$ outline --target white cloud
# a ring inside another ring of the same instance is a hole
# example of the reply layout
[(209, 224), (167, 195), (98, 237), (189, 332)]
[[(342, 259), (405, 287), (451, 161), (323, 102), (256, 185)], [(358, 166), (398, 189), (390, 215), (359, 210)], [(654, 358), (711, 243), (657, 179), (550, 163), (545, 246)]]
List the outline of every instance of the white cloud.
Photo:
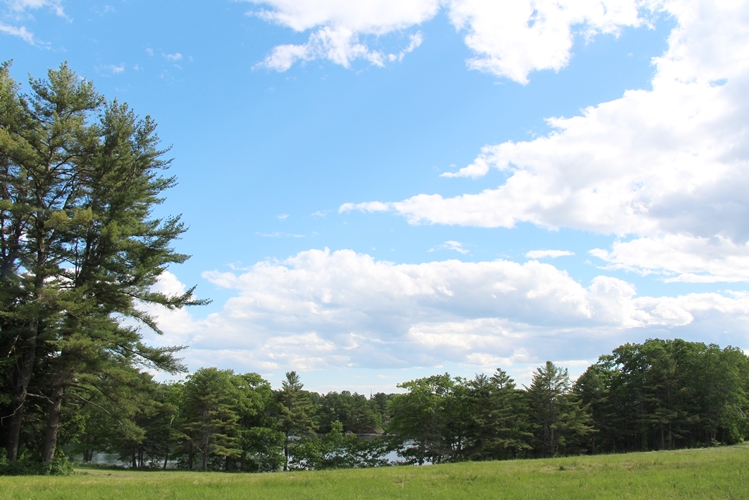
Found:
[(57, 16), (66, 17), (60, 0), (6, 0), (6, 3), (10, 11), (18, 14), (22, 14), (29, 10), (35, 10), (46, 7), (53, 11)]
[(370, 213), (377, 212), (382, 212), (391, 210), (391, 205), (386, 203), (378, 202), (365, 202), (356, 204), (352, 203), (345, 203), (339, 207), (339, 213), (342, 213), (352, 211), (361, 211)]
[(703, 283), (724, 282), (740, 282), (749, 281), (749, 243), (738, 244), (727, 238), (716, 236), (709, 238), (692, 237), (683, 235), (666, 235), (659, 237), (647, 237), (625, 242), (618, 241), (614, 243), (612, 250), (594, 249), (589, 253), (609, 263), (611, 268), (631, 270), (643, 274), (653, 273), (663, 275), (666, 282), (699, 282)]
[(271, 6), (271, 10), (261, 10), (255, 14), (267, 20), (300, 31), (314, 30), (306, 43), (299, 45), (288, 44), (276, 46), (259, 66), (286, 72), (296, 61), (308, 61), (322, 58), (347, 67), (356, 59), (362, 59), (381, 67), (387, 61), (399, 61), (423, 42), (421, 33), (412, 34), (406, 47), (396, 53), (387, 54), (378, 50), (372, 50), (359, 39), (367, 35), (380, 35), (409, 28), (433, 17), (439, 7), (438, 0), (403, 0), (396, 2), (384, 2), (380, 0), (366, 0), (355, 2), (348, 2), (336, 0), (282, 0), (256, 1), (252, 3)]
[(681, 281), (749, 281), (749, 261), (746, 256), (749, 232), (749, 142), (749, 24), (749, 4), (742, 2), (717, 3), (705, 0), (692, 2), (668, 1), (661, 5), (677, 22), (664, 55), (656, 59), (652, 90), (629, 90), (619, 99), (586, 108), (580, 116), (548, 119), (554, 132), (530, 141), (504, 143), (484, 147), (474, 162), (457, 172), (444, 173), (445, 177), (481, 177), (493, 167), (505, 173), (507, 180), (497, 188), (446, 198), (438, 194), (420, 194), (399, 202), (348, 203), (340, 208), (360, 210), (370, 206), (397, 212), (415, 224), (422, 223), (511, 228), (522, 221), (551, 229), (563, 227), (606, 234), (639, 236), (636, 241), (615, 244), (611, 252), (598, 249), (594, 253), (618, 268), (663, 274), (666, 278)]
[(28, 31), (24, 25), (19, 27), (8, 25), (0, 21), (0, 32), (8, 35), (15, 36), (20, 38), (26, 42), (32, 45), (40, 45), (40, 43), (35, 37), (33, 33)]
[(720, 87), (712, 87), (709, 82), (671, 83), (651, 91), (630, 91), (621, 99), (586, 109), (581, 117), (549, 120), (557, 130), (549, 136), (526, 142), (508, 142), (486, 149), (465, 175), (475, 175), (477, 165), (486, 164), (507, 172), (509, 179), (498, 188), (451, 198), (434, 195), (420, 195), (389, 205), (415, 223), (424, 222), (492, 227), (512, 227), (519, 222), (529, 222), (548, 228), (567, 227), (605, 233), (626, 234), (653, 234), (685, 231), (707, 237), (715, 229), (727, 235), (749, 235), (743, 189), (749, 182), (742, 138), (749, 130), (741, 115), (746, 113), (749, 100), (739, 94), (744, 86), (737, 78)]
[(286, 72), (295, 62), (323, 59), (348, 67), (354, 59), (363, 59), (381, 67), (385, 61), (400, 60), (422, 43), (421, 33), (411, 35), (409, 47), (396, 53), (387, 54), (369, 48), (362, 38), (371, 35), (379, 36), (410, 29), (432, 19), (444, 7), (453, 25), (460, 31), (466, 32), (465, 44), (477, 54), (467, 62), (470, 67), (524, 83), (531, 71), (547, 69), (559, 70), (568, 63), (575, 31), (589, 38), (598, 33), (618, 34), (622, 26), (637, 26), (641, 24), (637, 0), (520, 0), (505, 2), (489, 0), (362, 0), (355, 2), (336, 0), (247, 0), (253, 3), (270, 7), (253, 13), (260, 17), (299, 32), (314, 30), (306, 43), (298, 45), (285, 44), (275, 47), (259, 66)]
[[(159, 317), (167, 336), (159, 342), (189, 343), (188, 362), (203, 363), (230, 354), (245, 369), (315, 369), (357, 367), (384, 368), (430, 366), (452, 363), (481, 366), (542, 361), (546, 359), (593, 359), (619, 343), (654, 336), (677, 336), (744, 345), (749, 331), (749, 294), (694, 294), (677, 297), (639, 297), (631, 283), (599, 275), (587, 288), (553, 266), (535, 261), (520, 264), (503, 260), (467, 263), (452, 260), (415, 264), (395, 264), (351, 251), (309, 250), (281, 262), (260, 262), (244, 273), (214, 271), (203, 274), (214, 285), (235, 291), (222, 310), (196, 322), (187, 315)], [(165, 290), (183, 290), (175, 283), (164, 279)]]
[(254, 4), (270, 6), (272, 10), (262, 10), (256, 13), (260, 17), (300, 32), (327, 25), (336, 26), (345, 26), (354, 31), (362, 33), (383, 34), (416, 25), (432, 18), (439, 10), (439, 0), (402, 0), (398, 1), (378, 0), (361, 0), (354, 2), (339, 0), (250, 0)]
[(578, 25), (585, 36), (590, 37), (598, 33), (618, 34), (622, 26), (637, 26), (641, 23), (637, 2), (630, 0), (519, 0), (508, 2), (500, 2), (489, 0), (450, 0), (449, 5), (449, 17), (457, 28), (468, 31), (464, 43), (478, 55), (468, 61), (469, 67), (509, 78), (520, 83), (527, 83), (527, 76), (531, 71), (549, 69), (558, 71), (567, 65), (573, 43), (573, 27)]
[[(170, 309), (156, 305), (142, 305), (141, 307), (151, 316), (157, 319), (159, 326), (164, 331), (164, 335), (157, 335), (149, 329), (142, 329), (143, 336), (149, 344), (157, 346), (184, 346), (190, 342), (191, 336), (197, 329), (197, 325), (188, 309)], [(184, 294), (187, 288), (170, 271), (165, 271), (159, 278), (156, 284), (152, 287), (153, 291), (171, 296)]]
[(408, 46), (397, 54), (388, 54), (388, 60), (392, 62), (397, 60), (398, 61), (402, 61), (406, 54), (413, 52), (417, 48), (423, 43), (423, 35), (421, 32), (417, 32), (417, 33), (410, 36), (410, 42)]
[(164, 54), (164, 57), (168, 60), (172, 62), (176, 62), (179, 61), (183, 59), (183, 55), (180, 53), (174, 53), (170, 54)]
[(526, 253), (526, 257), (531, 259), (552, 258), (556, 258), (564, 256), (571, 256), (575, 253), (570, 251), (554, 250), (534, 250)]
[(284, 220), (285, 220), (290, 216), (287, 214), (281, 214), (277, 216), (278, 219), (283, 221)]
[[(50, 10), (55, 14), (69, 20), (65, 13), (60, 0), (4, 0), (5, 8), (0, 13), (2, 17), (14, 23), (19, 23), (28, 20), (34, 20), (29, 11), (45, 8)], [(23, 25), (13, 25), (0, 21), (0, 33), (18, 37), (30, 44), (39, 47), (48, 48), (50, 44), (39, 40), (36, 36)]]
[(125, 63), (121, 63), (116, 65), (115, 64), (103, 66), (98, 68), (99, 72), (104, 73), (109, 75), (122, 74), (125, 70)]
[[(386, 58), (382, 52), (370, 50), (367, 46), (359, 42), (357, 34), (345, 27), (330, 28), (326, 26), (311, 35), (309, 41), (302, 45), (281, 45), (274, 48), (272, 52), (259, 66), (282, 72), (287, 70), (298, 61), (309, 61), (320, 58), (324, 58), (348, 68), (351, 62), (357, 59), (363, 59), (377, 66), (383, 66)], [(403, 56), (393, 56), (397, 58)]]
[(435, 248), (430, 249), (429, 252), (433, 252), (437, 250), (444, 249), (458, 252), (462, 254), (468, 254), (469, 252), (467, 249), (463, 248), (462, 243), (453, 240), (449, 240)]

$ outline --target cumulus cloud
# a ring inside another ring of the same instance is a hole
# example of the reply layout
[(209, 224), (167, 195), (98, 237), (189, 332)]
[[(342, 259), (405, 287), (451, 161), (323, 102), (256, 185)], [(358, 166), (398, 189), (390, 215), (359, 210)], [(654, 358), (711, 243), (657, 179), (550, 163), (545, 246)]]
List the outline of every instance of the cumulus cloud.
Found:
[(577, 117), (548, 119), (554, 132), (534, 140), (486, 146), (469, 166), (443, 176), (478, 178), (495, 168), (506, 173), (507, 180), (498, 187), (452, 197), (422, 193), (399, 202), (372, 202), (343, 205), (351, 210), (374, 206), (401, 214), (414, 224), (420, 223), (511, 228), (522, 221), (551, 229), (563, 227), (599, 233), (638, 237), (636, 241), (614, 243), (612, 251), (597, 249), (594, 253), (614, 267), (662, 274), (668, 279), (683, 281), (746, 281), (749, 277), (747, 246), (749, 239), (749, 151), (749, 44), (749, 5), (743, 2), (725, 3), (668, 1), (661, 5), (678, 23), (668, 38), (668, 50), (654, 61), (656, 69), (651, 90), (630, 90), (618, 99), (587, 108)]
[[(141, 306), (147, 313), (156, 319), (160, 328), (164, 331), (164, 335), (157, 335), (148, 329), (144, 329), (142, 333), (149, 343), (156, 346), (187, 346), (191, 340), (191, 334), (196, 331), (197, 325), (190, 312), (186, 309), (171, 309), (161, 306), (151, 304)], [(186, 288), (173, 273), (165, 270), (151, 290), (171, 296), (185, 294)]]
[(575, 253), (570, 251), (554, 250), (534, 250), (526, 253), (526, 257), (531, 259), (552, 258), (556, 258), (564, 256), (571, 256)]
[(363, 59), (380, 67), (387, 61), (400, 60), (422, 43), (421, 33), (411, 34), (409, 46), (397, 53), (386, 54), (370, 48), (362, 38), (371, 35), (379, 36), (410, 29), (432, 19), (443, 7), (455, 28), (466, 33), (465, 44), (477, 54), (467, 62), (469, 67), (527, 84), (529, 72), (546, 69), (559, 70), (568, 63), (575, 32), (589, 38), (598, 33), (617, 34), (623, 26), (640, 26), (640, 3), (635, 0), (519, 0), (511, 2), (499, 2), (492, 0), (365, 0), (354, 2), (331, 0), (247, 0), (253, 3), (268, 7), (252, 13), (262, 18), (300, 32), (313, 30), (305, 44), (287, 44), (276, 46), (260, 65), (278, 71), (285, 71), (298, 61), (326, 59), (347, 68), (354, 59)]
[(630, 0), (582, 0), (562, 1), (534, 0), (499, 2), (488, 0), (453, 0), (449, 2), (449, 17), (457, 28), (468, 32), (464, 43), (478, 55), (468, 61), (468, 67), (509, 78), (520, 83), (527, 83), (530, 71), (548, 69), (559, 70), (568, 64), (573, 43), (573, 27), (577, 26), (587, 38), (599, 33), (618, 34), (622, 26), (638, 26), (642, 22), (639, 15), (637, 2)]
[(530, 222), (546, 228), (566, 227), (604, 233), (624, 234), (657, 234), (665, 232), (683, 232), (711, 237), (716, 229), (728, 237), (749, 237), (744, 189), (749, 183), (746, 152), (742, 139), (749, 131), (744, 119), (749, 100), (741, 94), (747, 83), (736, 78), (718, 88), (707, 82), (671, 82), (652, 91), (630, 91), (621, 99), (589, 108), (581, 117), (549, 120), (557, 130), (549, 136), (526, 142), (508, 142), (487, 148), (478, 160), (468, 167), (467, 175), (475, 175), (478, 165), (486, 164), (509, 173), (509, 179), (498, 188), (451, 198), (434, 195), (420, 195), (388, 205), (415, 223), (423, 222), (491, 227), (513, 227), (519, 222)]
[[(586, 287), (552, 265), (531, 261), (521, 264), (503, 260), (484, 262), (439, 261), (420, 264), (394, 264), (348, 250), (332, 252), (325, 250), (304, 251), (282, 262), (261, 262), (244, 272), (208, 272), (203, 276), (216, 286), (235, 292), (220, 311), (196, 322), (185, 311), (165, 311), (159, 321), (166, 334), (163, 343), (190, 343), (189, 356), (205, 362), (227, 355), (249, 370), (289, 369), (434, 367), (446, 362), (478, 366), (534, 362), (550, 359), (592, 359), (620, 338), (630, 341), (637, 336), (676, 335), (710, 340), (712, 334), (721, 333), (724, 343), (746, 338), (749, 301), (747, 294), (694, 294), (677, 297), (640, 297), (630, 283), (600, 275)], [(184, 289), (168, 275), (161, 283), (165, 290), (176, 293)], [(720, 324), (720, 333), (711, 329)]]
[(618, 241), (614, 243), (611, 251), (596, 248), (590, 251), (591, 254), (609, 263), (608, 267), (633, 271), (644, 275), (651, 274), (662, 275), (667, 282), (695, 282), (704, 283), (727, 282), (742, 282), (749, 281), (749, 243), (740, 244), (720, 236), (705, 238), (670, 234), (661, 237), (639, 238), (627, 242)]

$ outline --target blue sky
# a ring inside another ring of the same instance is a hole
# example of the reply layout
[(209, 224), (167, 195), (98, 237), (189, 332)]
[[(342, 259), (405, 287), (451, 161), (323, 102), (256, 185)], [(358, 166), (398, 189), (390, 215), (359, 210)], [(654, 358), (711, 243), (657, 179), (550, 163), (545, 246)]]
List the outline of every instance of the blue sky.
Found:
[(525, 383), (531, 370), (549, 358), (576, 372), (620, 344), (655, 337), (675, 337), (749, 348), (749, 224), (747, 220), (749, 34), (749, 7), (743, 2), (599, 0), (563, 1), (422, 0), (341, 2), (333, 0), (103, 2), (52, 0), (6, 0), (0, 4), (0, 59), (13, 59), (12, 73), (19, 81), (65, 62), (109, 98), (117, 98), (156, 120), (179, 180), (159, 214), (181, 213), (190, 229), (176, 247), (193, 258), (168, 273), (160, 286), (169, 293), (197, 283), (199, 296), (213, 298), (211, 306), (175, 313), (154, 310), (167, 334), (153, 343), (190, 345), (183, 355), (191, 369), (209, 365), (258, 372), (277, 383), (288, 369), (301, 371), (309, 389), (394, 390), (394, 383), (443, 371), (468, 376), (500, 366)]

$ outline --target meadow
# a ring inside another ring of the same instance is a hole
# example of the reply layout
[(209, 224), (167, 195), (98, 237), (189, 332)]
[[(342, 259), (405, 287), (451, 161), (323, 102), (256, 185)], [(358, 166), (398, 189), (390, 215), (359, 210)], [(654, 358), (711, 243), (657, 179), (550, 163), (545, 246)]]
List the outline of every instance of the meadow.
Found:
[(749, 444), (704, 449), (493, 462), (471, 462), (420, 467), (408, 466), (386, 468), (255, 474), (205, 473), (178, 471), (139, 471), (78, 468), (74, 475), (66, 477), (0, 477), (0, 499), (110, 499), (148, 498), (253, 499), (388, 498), (411, 499), (524, 499), (567, 498), (586, 499), (671, 498), (730, 499), (749, 498)]

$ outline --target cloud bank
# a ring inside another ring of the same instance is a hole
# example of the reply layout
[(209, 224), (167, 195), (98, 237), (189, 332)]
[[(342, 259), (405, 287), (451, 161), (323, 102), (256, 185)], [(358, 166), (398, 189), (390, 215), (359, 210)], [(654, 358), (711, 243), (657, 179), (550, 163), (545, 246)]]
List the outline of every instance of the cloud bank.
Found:
[[(639, 297), (631, 283), (600, 275), (584, 286), (550, 264), (531, 261), (521, 264), (505, 260), (482, 262), (438, 261), (419, 264), (394, 264), (348, 250), (332, 252), (326, 249), (304, 251), (282, 262), (260, 262), (244, 273), (211, 271), (204, 275), (212, 284), (235, 292), (222, 310), (196, 322), (186, 311), (154, 311), (167, 334), (162, 343), (190, 344), (189, 357), (207, 363), (218, 357), (231, 359), (251, 370), (358, 368), (399, 368), (434, 366), (449, 362), (478, 366), (507, 366), (517, 362), (540, 362), (546, 359), (591, 359), (604, 352), (611, 343), (659, 335), (675, 335), (707, 341), (720, 333), (723, 344), (745, 338), (749, 329), (749, 294), (690, 294), (678, 297)], [(168, 272), (161, 284), (163, 292), (179, 293), (185, 288)]]

